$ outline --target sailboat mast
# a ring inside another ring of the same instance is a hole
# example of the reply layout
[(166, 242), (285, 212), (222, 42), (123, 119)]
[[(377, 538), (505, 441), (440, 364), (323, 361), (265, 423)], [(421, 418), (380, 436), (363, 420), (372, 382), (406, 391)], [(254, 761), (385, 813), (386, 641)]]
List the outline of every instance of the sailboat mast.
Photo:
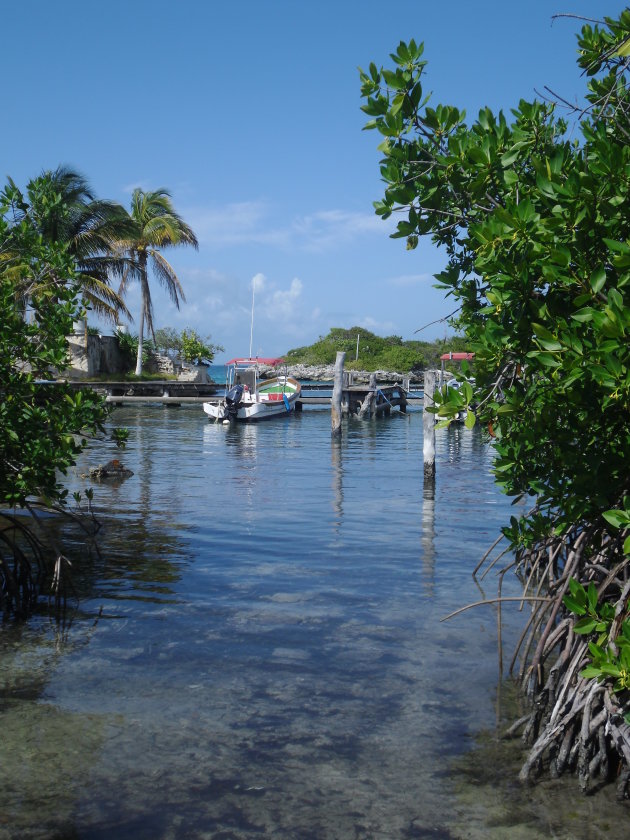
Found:
[(253, 334), (254, 310), (254, 301), (255, 287), (255, 283), (253, 280), (252, 285), (252, 301), (251, 318), (250, 337), (249, 358), (252, 359)]

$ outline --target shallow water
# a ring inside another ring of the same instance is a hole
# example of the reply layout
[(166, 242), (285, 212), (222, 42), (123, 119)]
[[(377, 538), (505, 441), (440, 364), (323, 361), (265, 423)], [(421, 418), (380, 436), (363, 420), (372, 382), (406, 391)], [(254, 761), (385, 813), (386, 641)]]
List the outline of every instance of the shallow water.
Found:
[[(22, 628), (4, 627), (0, 633), (0, 838), (208, 838), (613, 837), (628, 812), (607, 798), (580, 799), (575, 782), (525, 791), (514, 784), (519, 753), (495, 743), (498, 672), (495, 613), (486, 606), (441, 623), (447, 613), (482, 596), (470, 573), (512, 511), (491, 481), (491, 455), (479, 434), (456, 428), (439, 432), (435, 492), (423, 491), (421, 414), (345, 424), (341, 443), (331, 443), (329, 412), (314, 410), (259, 425), (228, 428), (206, 422), (198, 408), (135, 407), (116, 410), (114, 420), (130, 429), (129, 449), (121, 457), (135, 475), (120, 484), (95, 486), (95, 502), (104, 524), (100, 541), (102, 556), (86, 555), (74, 577), (82, 599), (69, 627), (60, 628), (41, 615)], [(90, 453), (71, 478), (71, 490), (86, 486), (80, 474), (114, 455), (105, 444)], [(508, 647), (521, 622), (516, 613), (508, 619), (504, 642)], [(494, 580), (485, 582), (485, 595), (494, 595)]]

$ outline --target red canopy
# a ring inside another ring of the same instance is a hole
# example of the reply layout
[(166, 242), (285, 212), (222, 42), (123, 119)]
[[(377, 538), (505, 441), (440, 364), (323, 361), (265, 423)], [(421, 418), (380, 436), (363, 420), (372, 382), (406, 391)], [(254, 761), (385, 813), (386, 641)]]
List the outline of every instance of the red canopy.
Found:
[(441, 361), (445, 361), (452, 360), (461, 361), (465, 360), (470, 361), (474, 358), (475, 353), (463, 352), (447, 352), (440, 357)]
[(274, 358), (256, 357), (254, 358), (235, 358), (225, 363), (227, 366), (239, 364), (259, 364), (271, 366), (276, 366), (285, 362), (283, 358)]

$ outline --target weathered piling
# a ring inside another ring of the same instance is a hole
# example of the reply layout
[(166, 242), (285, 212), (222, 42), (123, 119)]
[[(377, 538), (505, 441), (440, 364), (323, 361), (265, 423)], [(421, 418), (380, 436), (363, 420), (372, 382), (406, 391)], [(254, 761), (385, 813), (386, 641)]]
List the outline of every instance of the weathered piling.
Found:
[(375, 409), (377, 386), (375, 373), (371, 373), (369, 380), (369, 391), (364, 400), (359, 410), (358, 414), (360, 418), (364, 417), (367, 412), (368, 417), (372, 417)]
[(423, 446), (424, 478), (433, 478), (435, 475), (435, 415), (426, 409), (433, 406), (434, 402), (435, 378), (435, 372), (426, 370), (424, 376), (423, 424)]
[(331, 433), (333, 437), (341, 436), (341, 431), (342, 405), (341, 407), (343, 388), (343, 378), (345, 357), (346, 352), (337, 351), (336, 358), (334, 376), (334, 382), (331, 403)]

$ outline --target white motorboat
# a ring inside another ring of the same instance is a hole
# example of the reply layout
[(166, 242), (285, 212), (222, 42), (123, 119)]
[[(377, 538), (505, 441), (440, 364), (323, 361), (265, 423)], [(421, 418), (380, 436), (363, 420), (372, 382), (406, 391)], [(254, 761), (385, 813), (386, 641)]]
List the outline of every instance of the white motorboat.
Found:
[(207, 402), (203, 403), (203, 408), (209, 419), (226, 423), (254, 421), (285, 415), (293, 410), (301, 392), (300, 382), (285, 374), (265, 379), (259, 379), (260, 366), (275, 367), (283, 363), (283, 359), (255, 358), (236, 358), (227, 362), (226, 396), (218, 404)]

